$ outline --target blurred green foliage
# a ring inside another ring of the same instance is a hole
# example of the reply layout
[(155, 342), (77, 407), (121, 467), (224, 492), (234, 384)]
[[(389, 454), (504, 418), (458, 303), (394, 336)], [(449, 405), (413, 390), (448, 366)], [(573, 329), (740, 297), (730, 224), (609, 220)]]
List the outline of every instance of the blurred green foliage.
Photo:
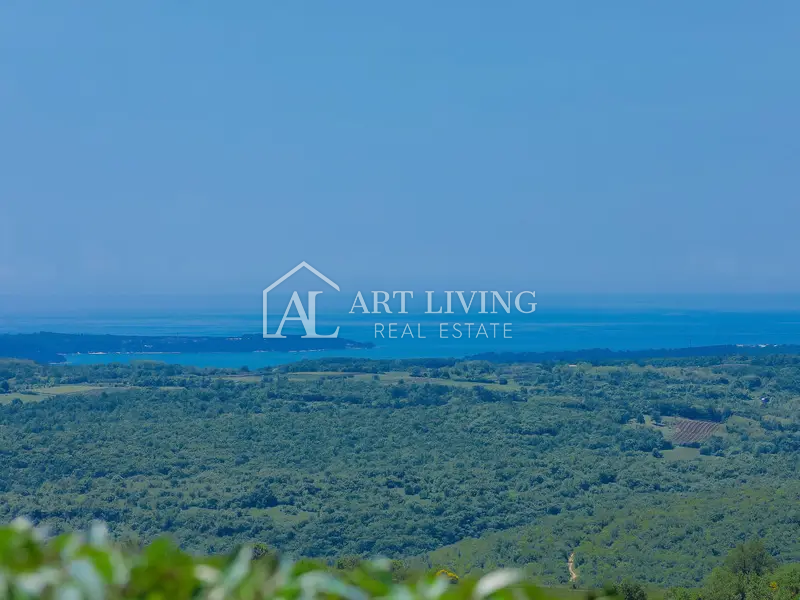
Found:
[(800, 592), (800, 564), (779, 565), (758, 539), (736, 547), (722, 566), (714, 570), (701, 587), (691, 589), (651, 590), (630, 579), (595, 590), (576, 590), (568, 595), (565, 590), (540, 588), (526, 581), (521, 572), (507, 569), (494, 571), (479, 578), (463, 578), (446, 569), (425, 573), (411, 573), (386, 560), (363, 561), (353, 557), (338, 561), (334, 568), (308, 559), (297, 562), (282, 559), (273, 550), (244, 546), (226, 555), (197, 558), (186, 553), (164, 537), (141, 549), (133, 550), (112, 543), (105, 525), (95, 521), (87, 533), (67, 533), (53, 538), (24, 519), (16, 519), (10, 526), (0, 527), (0, 600), (52, 598), (67, 600), (108, 600), (129, 598), (182, 600), (195, 599), (326, 599), (365, 600), (372, 598), (389, 598), (401, 600), (481, 600), (489, 598), (500, 600), (600, 600), (647, 600), (649, 596), (671, 600), (795, 600)]
[(160, 539), (138, 552), (126, 552), (110, 543), (105, 526), (95, 522), (88, 534), (70, 533), (51, 539), (24, 520), (16, 520), (11, 526), (0, 528), (0, 599), (23, 599), (56, 598), (62, 600), (144, 598), (151, 600), (228, 599), (310, 599), (317, 598), (355, 600), (382, 598), (437, 600), (483, 599), (488, 598), (519, 600), (548, 598), (541, 590), (521, 580), (520, 573), (508, 570), (491, 573), (478, 580), (459, 581), (456, 586), (448, 576), (423, 574), (397, 581), (389, 561), (359, 562), (348, 566), (346, 570), (336, 570), (308, 561), (295, 562), (279, 560), (273, 555), (255, 557), (253, 547), (244, 547), (229, 555), (213, 558), (193, 558), (165, 539)]

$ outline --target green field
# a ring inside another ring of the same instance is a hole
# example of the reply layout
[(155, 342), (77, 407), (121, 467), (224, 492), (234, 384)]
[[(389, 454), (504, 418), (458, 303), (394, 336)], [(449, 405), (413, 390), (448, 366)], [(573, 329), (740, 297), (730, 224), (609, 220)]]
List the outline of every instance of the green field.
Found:
[[(408, 371), (394, 371), (378, 375), (361, 373), (335, 372), (292, 372), (287, 377), (293, 381), (312, 381), (328, 379), (341, 379), (357, 381), (377, 381), (385, 385), (394, 385), (404, 381), (413, 384), (424, 384), (441, 385), (457, 387), (474, 387), (479, 386), (498, 391), (516, 391), (521, 388), (517, 382), (510, 380), (505, 384), (494, 382), (480, 382), (457, 379), (414, 376)], [(241, 380), (241, 376), (234, 376), (236, 380)]]
[(39, 402), (61, 395), (83, 393), (101, 390), (107, 388), (107, 386), (91, 385), (57, 385), (45, 387), (31, 387), (30, 390), (23, 392), (16, 392), (0, 395), (0, 404), (10, 404), (14, 399), (18, 399), (23, 402)]

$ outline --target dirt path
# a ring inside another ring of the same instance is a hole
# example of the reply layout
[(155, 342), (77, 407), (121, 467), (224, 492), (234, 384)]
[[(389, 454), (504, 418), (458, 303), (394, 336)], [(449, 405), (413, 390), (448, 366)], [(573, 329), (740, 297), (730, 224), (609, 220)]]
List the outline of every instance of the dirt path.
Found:
[(572, 552), (569, 557), (568, 562), (568, 567), (570, 575), (570, 581), (573, 582), (577, 581), (578, 577), (578, 573), (575, 569), (574, 555), (575, 556), (574, 552)]

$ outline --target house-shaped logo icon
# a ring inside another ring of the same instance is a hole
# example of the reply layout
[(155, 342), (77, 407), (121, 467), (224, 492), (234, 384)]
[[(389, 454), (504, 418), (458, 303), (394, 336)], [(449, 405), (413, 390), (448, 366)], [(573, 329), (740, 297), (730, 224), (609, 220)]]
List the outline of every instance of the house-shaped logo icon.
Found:
[[(327, 335), (316, 334), (316, 296), (322, 293), (322, 291), (309, 291), (307, 300), (308, 310), (304, 308), (297, 291), (293, 292), (282, 319), (275, 333), (268, 333), (268, 293), (300, 270), (305, 268), (337, 291), (341, 291), (339, 286), (330, 279), (304, 261), (263, 290), (263, 338), (286, 338), (282, 333), (283, 326), (287, 320), (301, 321), (306, 333), (302, 338), (338, 338), (339, 326), (334, 333)], [(299, 315), (295, 317), (288, 316), (293, 306)]]

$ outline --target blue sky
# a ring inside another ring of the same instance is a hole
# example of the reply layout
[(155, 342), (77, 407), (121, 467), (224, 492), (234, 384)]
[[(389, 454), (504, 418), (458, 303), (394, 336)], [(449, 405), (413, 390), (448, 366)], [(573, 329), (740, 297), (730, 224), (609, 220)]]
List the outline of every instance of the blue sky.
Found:
[(489, 285), (557, 292), (800, 292), (800, 167), (800, 69), (800, 4), (793, 2), (449, 2), (171, 3), (143, 1), (126, 3), (2, 3), (0, 17), (0, 293), (20, 297), (40, 295), (254, 293), (303, 259), (344, 285), (383, 285), (388, 289)]

